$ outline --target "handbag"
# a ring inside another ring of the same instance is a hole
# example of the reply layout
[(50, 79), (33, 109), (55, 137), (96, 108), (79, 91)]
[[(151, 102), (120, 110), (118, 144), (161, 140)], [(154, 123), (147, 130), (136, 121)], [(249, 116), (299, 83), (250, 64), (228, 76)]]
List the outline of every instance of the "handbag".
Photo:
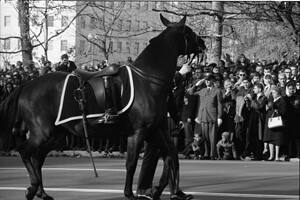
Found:
[(275, 110), (272, 115), (268, 120), (268, 128), (272, 129), (273, 128), (283, 127), (283, 123), (282, 118), (281, 116), (274, 116), (274, 113), (277, 113)]

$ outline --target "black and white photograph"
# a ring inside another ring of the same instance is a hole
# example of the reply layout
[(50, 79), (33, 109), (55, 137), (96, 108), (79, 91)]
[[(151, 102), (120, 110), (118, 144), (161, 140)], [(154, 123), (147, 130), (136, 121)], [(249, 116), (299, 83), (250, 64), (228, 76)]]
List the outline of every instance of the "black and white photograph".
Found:
[(0, 200), (9, 200), (210, 200), (295, 200), (300, 198), (300, 6), (300, 1), (194, 1), (132, 0), (128, 1), (100, 0), (0, 0)]

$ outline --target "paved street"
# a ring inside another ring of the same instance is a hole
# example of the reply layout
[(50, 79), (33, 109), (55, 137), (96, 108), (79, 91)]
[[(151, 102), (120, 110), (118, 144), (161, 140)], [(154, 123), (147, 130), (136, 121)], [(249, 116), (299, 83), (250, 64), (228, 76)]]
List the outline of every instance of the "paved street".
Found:
[[(295, 162), (282, 162), (276, 163), (272, 162), (220, 161), (206, 161), (180, 160), (181, 166), (181, 186), (183, 190), (194, 195), (195, 199), (216, 200), (243, 199), (298, 199), (299, 189), (299, 163)], [(45, 190), (56, 199), (63, 200), (85, 199), (92, 200), (115, 200), (122, 199), (123, 195), (123, 188), (125, 177), (125, 159), (114, 159), (96, 158), (95, 161), (100, 177), (95, 179), (89, 158), (48, 157), (43, 169)], [(24, 190), (29, 184), (29, 179), (21, 162), (19, 157), (0, 157), (0, 199), (7, 200), (15, 200), (24, 199)], [(154, 181), (157, 183), (162, 167), (162, 162), (160, 162)], [(168, 193), (167, 189), (162, 199), (168, 199)]]

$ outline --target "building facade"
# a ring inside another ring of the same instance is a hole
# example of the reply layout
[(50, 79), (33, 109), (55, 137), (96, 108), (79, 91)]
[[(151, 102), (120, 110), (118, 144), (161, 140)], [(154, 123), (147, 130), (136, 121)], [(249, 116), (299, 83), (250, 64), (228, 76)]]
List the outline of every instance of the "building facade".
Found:
[[(77, 18), (76, 29), (76, 62), (79, 66), (84, 65), (89, 66), (93, 65), (94, 66), (100, 63), (104, 60), (108, 60), (109, 63), (121, 63), (126, 62), (128, 57), (130, 57), (134, 60), (149, 43), (150, 39), (156, 36), (163, 30), (163, 26), (160, 20), (158, 12), (153, 11), (154, 8), (161, 9), (171, 3), (169, 2), (151, 2), (147, 1), (141, 2), (116, 2), (110, 1), (108, 2), (96, 2), (96, 5), (92, 5), (87, 8), (82, 15)], [(77, 11), (84, 5), (78, 3)], [(176, 20), (168, 16), (166, 13), (165, 16), (171, 20)]]
[[(74, 1), (49, 1), (31, 1), (30, 8), (31, 6), (30, 15), (30, 23), (31, 41), (32, 45), (37, 45), (41, 43), (45, 46), (46, 41), (48, 44), (48, 51), (47, 49), (48, 60), (54, 63), (59, 61), (62, 54), (72, 51), (75, 47), (75, 34), (76, 22), (75, 18), (76, 14), (75, 3)], [(17, 0), (5, 0), (7, 1), (0, 0), (0, 38), (15, 37), (9, 39), (0, 41), (0, 51), (9, 53), (1, 53), (0, 58), (0, 68), (5, 67), (6, 63), (14, 64), (18, 61), (22, 61), (21, 53), (10, 53), (22, 50), (21, 49), (21, 44), (20, 39), (16, 38), (20, 36), (20, 32), (18, 12), (16, 8)], [(45, 55), (45, 50), (41, 45), (33, 48), (33, 62), (39, 67), (41, 58)], [(45, 25), (45, 11), (47, 7), (47, 15), (48, 29)]]

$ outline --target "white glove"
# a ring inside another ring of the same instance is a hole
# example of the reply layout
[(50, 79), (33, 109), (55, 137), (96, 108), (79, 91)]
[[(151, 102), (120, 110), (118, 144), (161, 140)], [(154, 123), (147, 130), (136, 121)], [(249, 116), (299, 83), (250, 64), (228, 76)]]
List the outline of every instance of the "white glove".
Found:
[(191, 71), (191, 66), (188, 65), (188, 63), (187, 63), (183, 64), (183, 65), (179, 71), (180, 74), (183, 75), (184, 75)]
[(198, 86), (202, 84), (204, 84), (202, 83), (206, 80), (204, 79), (199, 80), (195, 85)]
[(184, 127), (184, 124), (181, 120), (178, 124), (178, 128), (181, 129), (185, 128)]
[(222, 119), (218, 118), (217, 121), (218, 127), (220, 127), (222, 123)]

